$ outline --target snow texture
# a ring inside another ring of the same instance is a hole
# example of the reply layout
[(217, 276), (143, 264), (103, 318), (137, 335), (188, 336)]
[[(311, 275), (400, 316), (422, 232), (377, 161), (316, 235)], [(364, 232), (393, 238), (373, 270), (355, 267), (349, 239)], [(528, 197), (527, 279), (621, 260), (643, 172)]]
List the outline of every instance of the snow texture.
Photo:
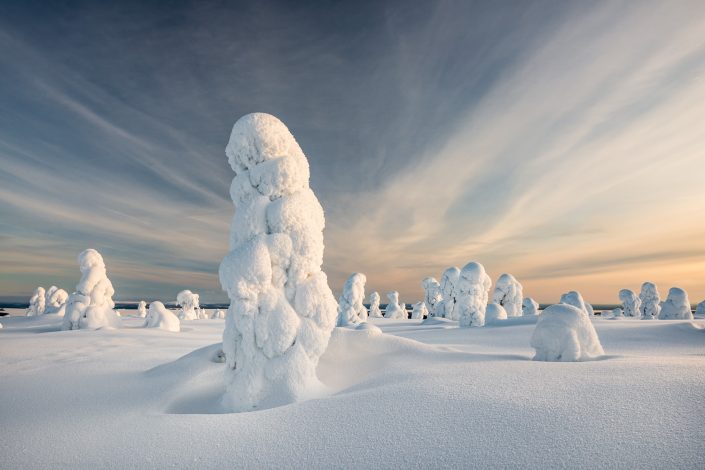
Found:
[(375, 291), (370, 294), (369, 299), (370, 306), (369, 311), (369, 317), (376, 318), (382, 318), (383, 316), (380, 307), (379, 308), (380, 302), (380, 297), (379, 293)]
[(189, 290), (182, 290), (177, 294), (176, 305), (181, 307), (181, 309), (178, 313), (178, 318), (181, 320), (192, 320), (201, 319), (203, 316), (200, 310), (200, 298), (199, 294), (194, 293)]
[(662, 305), (658, 318), (662, 320), (692, 320), (693, 317), (689, 300), (686, 291), (677, 287), (670, 288), (666, 299)]
[(605, 355), (594, 327), (586, 311), (566, 303), (549, 306), (539, 317), (530, 344), (537, 351), (533, 360), (542, 361), (553, 361), (572, 362), (588, 360)]
[(68, 298), (68, 294), (66, 291), (55, 286), (51, 286), (46, 292), (45, 297), (45, 307), (44, 314), (54, 314), (58, 316), (63, 316), (65, 313), (66, 303)]
[(641, 287), (641, 291), (639, 295), (641, 304), (640, 307), (640, 317), (644, 320), (649, 320), (658, 318), (660, 311), (660, 295), (656, 285), (651, 282), (644, 282)]
[(493, 302), (503, 307), (508, 317), (515, 317), (522, 316), (523, 286), (510, 274), (505, 273), (500, 276), (497, 281), (492, 299)]
[(420, 301), (412, 305), (413, 306), (411, 315), (411, 319), (422, 319), (428, 315), (428, 310), (425, 301)]
[(143, 299), (138, 303), (137, 312), (137, 316), (144, 318), (147, 316), (147, 312), (146, 303)]
[(460, 269), (454, 266), (448, 268), (443, 272), (440, 285), (442, 297), (437, 309), (438, 316), (440, 316), (452, 320), (458, 320), (458, 312), (455, 307), (457, 302), (457, 294), (456, 290), (460, 274)]
[(366, 278), (364, 274), (358, 273), (353, 273), (347, 280), (344, 286), (343, 292), (339, 300), (337, 326), (346, 326), (352, 324), (356, 324), (367, 321), (368, 313), (364, 303)]
[(487, 305), (485, 315), (485, 325), (488, 325), (500, 323), (503, 320), (507, 320), (508, 316), (506, 309), (502, 305), (492, 302)]
[(442, 299), (440, 285), (436, 279), (432, 277), (425, 277), (422, 282), (422, 287), (424, 290), (424, 301), (430, 316), (435, 316), (439, 315), (438, 309), (440, 305), (439, 305)]
[(221, 285), (231, 300), (223, 336), (223, 350), (227, 360), (226, 389), (222, 404), (230, 410), (240, 411), (272, 407), (303, 400), (323, 393), (324, 389), (316, 374), (317, 364), (327, 345), (336, 321), (336, 302), (321, 269), (324, 248), (323, 233), (325, 222), (323, 209), (309, 186), (309, 166), (306, 157), (287, 127), (276, 117), (261, 112), (244, 116), (234, 124), (226, 150), (228, 161), (235, 174), (229, 191), (235, 208), (229, 239), (230, 251), (221, 263), (219, 273)]
[(63, 320), (62, 329), (66, 330), (83, 329), (97, 329), (107, 327), (116, 328), (120, 327), (120, 318), (114, 308), (115, 304), (113, 300), (114, 290), (111, 282), (107, 276), (106, 268), (102, 257), (99, 252), (93, 249), (87, 249), (78, 255), (79, 266), (82, 276), (73, 293), (68, 297), (65, 314)]
[(46, 296), (45, 289), (41, 286), (36, 288), (34, 292), (29, 301), (29, 306), (26, 312), (26, 316), (35, 316), (44, 314), (46, 303)]
[(390, 319), (408, 319), (407, 311), (399, 303), (399, 295), (397, 291), (392, 291), (387, 293), (388, 303), (386, 307), (384, 317)]
[(161, 301), (152, 301), (150, 304), (149, 309), (146, 315), (144, 326), (146, 328), (158, 328), (166, 331), (175, 332), (180, 332), (180, 320), (176, 315), (167, 309)]
[(464, 327), (480, 327), (485, 325), (485, 314), (487, 306), (489, 290), (491, 286), (491, 279), (487, 274), (482, 264), (475, 262), (471, 262), (464, 266), (460, 273), (457, 289), (458, 295), (456, 308), (459, 309), (458, 315), (459, 326)]
[(524, 316), (529, 315), (537, 315), (539, 312), (539, 304), (534, 299), (529, 297), (525, 297), (522, 302), (522, 312)]
[(640, 307), (641, 305), (641, 300), (632, 290), (628, 289), (623, 289), (619, 291), (619, 298), (622, 305), (622, 312), (625, 317), (632, 317), (639, 318), (641, 315)]

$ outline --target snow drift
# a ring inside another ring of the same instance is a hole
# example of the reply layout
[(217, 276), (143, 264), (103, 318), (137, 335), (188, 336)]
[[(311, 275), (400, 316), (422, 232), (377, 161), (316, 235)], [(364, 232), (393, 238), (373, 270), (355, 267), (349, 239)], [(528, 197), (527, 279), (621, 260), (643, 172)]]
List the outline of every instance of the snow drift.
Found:
[(587, 360), (601, 356), (604, 352), (596, 332), (586, 311), (569, 304), (563, 303), (549, 306), (539, 317), (537, 324), (531, 339), (531, 346), (537, 351), (533, 360), (542, 361), (556, 361), (571, 362)]
[(338, 317), (337, 326), (343, 327), (351, 324), (355, 324), (367, 321), (368, 313), (364, 305), (364, 298), (365, 294), (364, 289), (366, 281), (365, 275), (360, 273), (353, 273), (347, 280), (344, 286), (343, 292), (339, 299), (338, 310)]
[(287, 127), (276, 117), (263, 113), (245, 115), (234, 124), (226, 150), (228, 161), (235, 174), (230, 190), (235, 209), (229, 238), (230, 251), (220, 264), (219, 281), (231, 300), (223, 336), (223, 350), (227, 360), (226, 387), (223, 403), (226, 408), (237, 411), (276, 406), (301, 400), (322, 393), (322, 385), (316, 375), (316, 368), (320, 357), (325, 350), (336, 320), (336, 303), (328, 284), (326, 275), (322, 272), (324, 212), (316, 197), (309, 187), (309, 167), (306, 157)]
[(161, 301), (152, 301), (150, 304), (149, 309), (146, 315), (144, 326), (146, 328), (157, 328), (172, 332), (180, 332), (180, 320), (176, 315), (167, 309)]
[(523, 288), (521, 284), (510, 274), (505, 273), (500, 276), (496, 283), (492, 299), (493, 302), (503, 307), (508, 317), (515, 317), (522, 316)]
[(693, 317), (689, 300), (686, 291), (677, 287), (672, 287), (669, 291), (666, 299), (662, 305), (658, 318), (662, 320), (692, 320)]
[(459, 310), (458, 315), (460, 327), (477, 327), (484, 326), (489, 290), (491, 286), (491, 279), (486, 273), (482, 264), (475, 262), (470, 262), (461, 270), (457, 287), (458, 293), (458, 297), (456, 306)]

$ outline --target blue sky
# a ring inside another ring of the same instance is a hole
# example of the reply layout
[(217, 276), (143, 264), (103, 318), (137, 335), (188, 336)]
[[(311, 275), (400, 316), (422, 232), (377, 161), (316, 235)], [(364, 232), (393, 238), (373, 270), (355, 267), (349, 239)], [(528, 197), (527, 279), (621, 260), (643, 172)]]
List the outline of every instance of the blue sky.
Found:
[(70, 291), (79, 278), (76, 255), (89, 246), (102, 252), (119, 299), (172, 299), (183, 287), (198, 291), (206, 301), (222, 300), (216, 269), (227, 249), (227, 232), (233, 209), (227, 193), (232, 174), (223, 155), (230, 128), (241, 115), (258, 110), (274, 114), (287, 124), (310, 159), (312, 185), (327, 214), (325, 266), (335, 293), (351, 271), (365, 272), (369, 290), (400, 290), (403, 302), (421, 299), (420, 279), (472, 260), (483, 262), (493, 278), (509, 271), (525, 284), (525, 292), (543, 302), (555, 301), (563, 291), (578, 289), (592, 302), (616, 302), (618, 290), (652, 279), (664, 292), (673, 284), (688, 289), (693, 302), (705, 299), (705, 6), (699, 2), (263, 2), (66, 3), (50, 6), (32, 2), (3, 2), (0, 14), (0, 295), (28, 297), (35, 286), (56, 284)]

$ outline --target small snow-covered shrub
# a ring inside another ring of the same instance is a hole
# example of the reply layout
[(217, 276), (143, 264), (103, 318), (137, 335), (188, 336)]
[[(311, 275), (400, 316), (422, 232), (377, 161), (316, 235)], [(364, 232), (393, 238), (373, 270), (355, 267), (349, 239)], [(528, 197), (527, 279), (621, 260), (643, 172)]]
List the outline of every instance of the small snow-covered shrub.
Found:
[(167, 309), (161, 301), (152, 301), (150, 304), (149, 309), (145, 317), (145, 322), (143, 326), (146, 328), (157, 328), (172, 332), (180, 332), (180, 320), (176, 315)]
[(422, 319), (429, 314), (426, 306), (425, 301), (420, 301), (412, 305), (413, 306), (411, 315), (411, 319)]
[(115, 304), (112, 298), (114, 290), (111, 282), (107, 276), (106, 268), (102, 256), (95, 249), (87, 249), (79, 255), (78, 260), (82, 276), (75, 290), (69, 297), (67, 301), (66, 312), (63, 318), (62, 330), (81, 329), (96, 329), (106, 327), (116, 328), (120, 326), (120, 318), (114, 308)]
[(369, 299), (370, 306), (369, 313), (369, 317), (378, 318), (382, 318), (383, 316), (379, 306), (380, 306), (380, 297), (379, 293), (375, 291), (370, 294)]
[(557, 361), (572, 362), (586, 360), (602, 356), (604, 352), (596, 332), (588, 315), (585, 311), (568, 304), (554, 304), (544, 310), (538, 318), (537, 324), (531, 339), (531, 346), (537, 351), (533, 360), (542, 361)]
[(503, 307), (508, 317), (516, 317), (522, 315), (523, 288), (521, 284), (510, 274), (505, 273), (500, 276), (496, 283), (492, 299), (493, 302)]
[(695, 315), (699, 318), (705, 317), (705, 301), (703, 301), (699, 303), (696, 308)]
[(337, 326), (341, 327), (362, 322), (367, 321), (368, 313), (364, 305), (364, 298), (365, 294), (364, 289), (366, 281), (365, 275), (360, 273), (353, 273), (347, 280), (344, 286), (343, 292), (339, 300)]
[(146, 303), (143, 299), (138, 303), (137, 312), (137, 316), (144, 318), (147, 316), (147, 312)]
[(440, 285), (436, 279), (432, 277), (425, 277), (422, 282), (422, 287), (424, 290), (424, 301), (430, 316), (436, 316), (440, 313), (437, 310), (442, 298)]
[(640, 310), (641, 302), (639, 298), (632, 290), (628, 289), (623, 289), (619, 291), (619, 298), (622, 305), (623, 315), (626, 317), (634, 317), (639, 318), (641, 314)]
[(523, 315), (537, 315), (539, 312), (539, 304), (534, 299), (529, 297), (525, 297), (522, 302), (522, 311)]
[(693, 317), (689, 300), (686, 291), (680, 288), (674, 287), (669, 290), (666, 300), (662, 304), (660, 313), (658, 318), (662, 320), (692, 320)]
[(210, 319), (224, 319), (225, 317), (225, 311), (221, 310), (223, 309), (215, 308), (217, 309), (214, 309), (210, 317)]
[(489, 325), (501, 322), (503, 320), (505, 320), (509, 317), (504, 307), (496, 303), (492, 302), (487, 305), (486, 309), (485, 318), (485, 325)]
[(401, 307), (399, 303), (399, 295), (397, 291), (392, 291), (386, 294), (389, 300), (385, 310), (385, 318), (392, 319), (409, 319), (405, 308)]
[(29, 306), (26, 313), (27, 316), (35, 316), (44, 314), (46, 303), (46, 296), (45, 289), (41, 286), (36, 288), (34, 292), (29, 301)]
[(456, 308), (459, 308), (459, 326), (464, 327), (479, 327), (484, 326), (489, 290), (491, 286), (491, 279), (486, 273), (483, 265), (476, 262), (469, 262), (461, 271), (457, 287), (458, 294)]
[(661, 307), (660, 306), (660, 296), (656, 284), (649, 282), (644, 282), (641, 287), (641, 290), (639, 296), (641, 304), (640, 307), (640, 315), (642, 319), (647, 320), (658, 318)]
[(454, 266), (448, 268), (443, 272), (440, 285), (441, 291), (441, 300), (437, 306), (437, 315), (452, 320), (458, 320), (458, 311), (456, 310), (457, 296), (457, 285), (460, 274), (460, 269)]
[(68, 299), (68, 294), (66, 291), (55, 286), (51, 286), (46, 292), (45, 299), (46, 297), (45, 306), (45, 314), (54, 314), (58, 316), (63, 316), (65, 313), (66, 303)]
[(200, 309), (200, 298), (199, 294), (194, 293), (189, 290), (183, 290), (177, 294), (176, 304), (182, 308), (178, 313), (178, 318), (181, 320), (195, 320), (201, 318)]
[(614, 308), (610, 313), (612, 318), (619, 318), (624, 316), (622, 308)]

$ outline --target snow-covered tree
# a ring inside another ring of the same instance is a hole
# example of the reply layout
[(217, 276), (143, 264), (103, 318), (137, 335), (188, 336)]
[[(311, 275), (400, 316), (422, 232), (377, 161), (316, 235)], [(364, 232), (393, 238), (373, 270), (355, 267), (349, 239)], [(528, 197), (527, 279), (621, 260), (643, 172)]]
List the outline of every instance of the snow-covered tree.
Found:
[(385, 318), (392, 319), (408, 319), (407, 313), (405, 308), (402, 308), (399, 303), (399, 295), (397, 291), (392, 291), (387, 293), (388, 301), (384, 314)]
[(437, 316), (438, 314), (437, 309), (442, 298), (440, 285), (436, 279), (432, 277), (425, 277), (422, 282), (422, 287), (424, 290), (424, 301), (430, 316)]
[(210, 319), (224, 319), (225, 317), (225, 311), (221, 310), (223, 309), (215, 308), (217, 309), (214, 309), (210, 317)]
[(593, 316), (594, 312), (592, 306), (584, 301), (583, 297), (579, 292), (575, 291), (570, 291), (563, 294), (560, 299), (560, 303), (563, 304), (571, 305), (585, 312), (589, 316)]
[(639, 298), (632, 290), (628, 289), (623, 289), (619, 291), (619, 298), (622, 305), (622, 312), (625, 317), (634, 317), (639, 318), (641, 315), (640, 308), (641, 302)]
[(537, 351), (533, 360), (542, 361), (555, 361), (574, 362), (595, 358), (604, 354), (601, 344), (587, 312), (570, 304), (563, 303), (550, 306), (541, 313), (531, 339), (531, 346)]
[(152, 301), (150, 304), (149, 309), (145, 317), (145, 322), (143, 327), (148, 328), (157, 328), (172, 332), (180, 332), (180, 321), (178, 317), (166, 308), (162, 302), (158, 301)]
[(93, 249), (88, 249), (79, 254), (78, 261), (82, 276), (74, 291), (67, 300), (66, 312), (63, 319), (62, 329), (66, 330), (79, 329), (96, 329), (104, 327), (112, 327), (116, 328), (120, 326), (120, 319), (115, 310), (113, 310), (115, 305), (113, 300), (114, 290), (111, 282), (108, 278), (104, 261), (100, 253)]
[(411, 319), (422, 319), (428, 315), (428, 310), (425, 301), (420, 301), (412, 305), (413, 306), (411, 315)]
[(351, 324), (355, 324), (367, 321), (368, 313), (364, 303), (366, 276), (360, 273), (353, 273), (347, 280), (344, 286), (343, 292), (339, 300), (337, 325), (342, 327)]
[(695, 315), (699, 318), (705, 317), (705, 300), (698, 304), (696, 308)]
[(370, 306), (369, 313), (369, 317), (378, 318), (382, 318), (383, 316), (381, 311), (379, 307), (380, 303), (380, 297), (379, 293), (375, 291), (370, 294), (369, 299)]
[(456, 307), (458, 310), (459, 326), (464, 327), (477, 327), (484, 326), (485, 322), (485, 316), (491, 282), (490, 278), (487, 274), (482, 264), (475, 262), (471, 262), (464, 266), (460, 273), (457, 289), (458, 294)]
[(497, 281), (492, 299), (493, 302), (503, 307), (508, 317), (513, 317), (522, 316), (523, 286), (510, 274), (505, 273), (500, 276)]
[(46, 305), (46, 297), (45, 289), (41, 286), (36, 288), (34, 292), (29, 301), (29, 306), (26, 312), (26, 316), (35, 316), (44, 314), (45, 309)]
[(177, 294), (176, 305), (181, 307), (181, 309), (178, 313), (178, 318), (181, 320), (195, 320), (201, 317), (199, 310), (200, 310), (200, 295), (188, 290), (182, 290)]
[(691, 307), (686, 291), (677, 287), (670, 288), (666, 299), (662, 305), (658, 318), (662, 320), (692, 320), (693, 318)]
[(615, 308), (610, 312), (612, 317), (612, 318), (616, 318), (623, 317), (624, 315), (622, 308)]
[(438, 303), (436, 308), (438, 316), (453, 320), (457, 320), (458, 318), (457, 310), (455, 309), (457, 298), (456, 288), (460, 273), (459, 267), (449, 267), (443, 272), (440, 283), (441, 295), (441, 301)]
[(66, 303), (68, 298), (68, 294), (65, 290), (61, 289), (56, 286), (52, 286), (45, 292), (45, 314), (53, 314), (59, 316), (63, 316), (65, 313)]
[(660, 311), (660, 295), (656, 285), (651, 282), (644, 282), (641, 287), (641, 290), (639, 296), (641, 304), (640, 307), (640, 315), (642, 319), (647, 320), (658, 318)]
[(137, 315), (140, 317), (145, 318), (147, 315), (147, 306), (145, 301), (141, 300), (138, 304), (137, 311)]
[(235, 174), (229, 191), (236, 209), (231, 225), (230, 250), (221, 263), (219, 273), (221, 284), (231, 300), (223, 336), (223, 348), (227, 361), (225, 406), (232, 410), (247, 410), (290, 403), (314, 395), (323, 389), (316, 375), (317, 362), (326, 348), (336, 320), (336, 302), (321, 267), (323, 258), (323, 230), (325, 222), (323, 209), (309, 186), (309, 167), (306, 157), (287, 127), (276, 117), (263, 113), (245, 115), (235, 123), (226, 150), (229, 163)]
[(525, 297), (522, 302), (522, 311), (523, 315), (535, 315), (539, 313), (539, 304), (534, 299), (529, 297)]
[(485, 315), (485, 325), (495, 324), (499, 322), (508, 318), (508, 314), (504, 307), (497, 303), (492, 302), (487, 305)]

